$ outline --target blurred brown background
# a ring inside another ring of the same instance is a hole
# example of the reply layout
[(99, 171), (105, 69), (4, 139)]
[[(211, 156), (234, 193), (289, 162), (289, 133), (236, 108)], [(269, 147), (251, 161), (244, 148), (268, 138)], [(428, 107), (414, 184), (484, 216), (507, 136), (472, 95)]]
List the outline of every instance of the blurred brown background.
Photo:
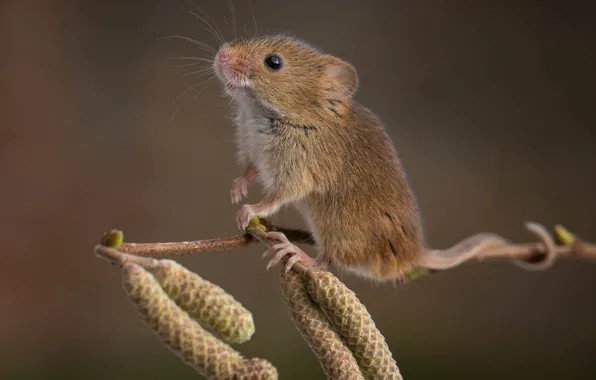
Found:
[[(3, 1), (0, 10), (2, 99), (0, 117), (0, 221), (2, 262), (0, 281), (0, 377), (8, 379), (192, 379), (197, 374), (168, 352), (144, 325), (122, 291), (118, 270), (93, 256), (92, 249), (107, 228), (123, 228), (127, 240), (140, 242), (197, 239), (236, 234), (235, 207), (227, 200), (231, 180), (241, 173), (235, 162), (230, 109), (215, 78), (193, 101), (194, 92), (172, 101), (197, 78), (182, 75), (192, 68), (175, 69), (181, 62), (168, 58), (184, 56), (210, 57), (188, 42), (158, 38), (176, 33), (215, 45), (202, 23), (187, 12), (194, 8), (183, 1), (53, 1)], [(289, 32), (356, 64), (362, 82), (358, 98), (382, 117), (402, 156), (423, 211), (428, 237), (434, 247), (445, 247), (472, 233), (491, 230), (517, 241), (532, 239), (521, 224), (528, 219), (550, 225), (561, 223), (585, 238), (596, 240), (596, 171), (594, 18), (590, 8), (567, 2), (556, 5), (537, 1), (506, 5), (501, 2), (425, 1), (251, 1), (260, 32)], [(508, 263), (473, 264), (402, 287), (377, 286), (353, 277), (343, 278), (365, 303), (387, 339), (406, 379), (515, 379), (596, 378), (596, 265), (568, 260), (543, 273), (527, 273)], [(285, 379), (322, 379), (319, 365), (287, 316), (280, 294), (277, 270), (265, 273), (261, 245), (249, 249), (197, 255), (179, 261), (229, 291), (254, 313), (257, 332), (250, 342), (239, 347), (245, 355), (271, 359)], [(231, 38), (231, 13), (224, 1), (196, 1)], [(253, 21), (248, 1), (235, 1), (238, 34), (253, 34)], [(291, 210), (278, 218), (284, 225), (303, 226)], [(258, 188), (253, 188), (250, 200), (258, 199)]]

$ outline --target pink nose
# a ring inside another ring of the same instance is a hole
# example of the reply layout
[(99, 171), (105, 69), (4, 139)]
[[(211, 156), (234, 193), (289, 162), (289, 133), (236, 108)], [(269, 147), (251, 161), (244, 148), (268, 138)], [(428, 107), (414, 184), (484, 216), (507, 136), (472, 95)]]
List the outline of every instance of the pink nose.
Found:
[(216, 58), (220, 64), (221, 62), (222, 64), (227, 62), (231, 59), (231, 55), (227, 52), (223, 51), (219, 51)]

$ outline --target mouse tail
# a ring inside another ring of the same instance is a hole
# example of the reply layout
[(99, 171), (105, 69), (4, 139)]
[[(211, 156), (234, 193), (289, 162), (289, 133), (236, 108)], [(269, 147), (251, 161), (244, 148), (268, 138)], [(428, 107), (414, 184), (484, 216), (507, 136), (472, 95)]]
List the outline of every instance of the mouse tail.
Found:
[(444, 250), (428, 249), (418, 256), (417, 266), (435, 271), (446, 270), (457, 266), (477, 256), (479, 252), (490, 248), (504, 245), (510, 243), (505, 239), (498, 235), (490, 233), (479, 233), (463, 240), (449, 248)]

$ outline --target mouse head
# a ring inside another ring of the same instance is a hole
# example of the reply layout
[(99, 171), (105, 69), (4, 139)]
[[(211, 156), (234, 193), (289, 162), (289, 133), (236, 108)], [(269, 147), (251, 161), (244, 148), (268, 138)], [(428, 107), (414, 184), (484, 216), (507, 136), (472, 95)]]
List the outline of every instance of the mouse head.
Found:
[(263, 107), (284, 117), (306, 119), (311, 118), (314, 114), (333, 117), (340, 117), (349, 109), (349, 105), (358, 86), (358, 80), (356, 72), (352, 65), (338, 58), (321, 52), (306, 43), (284, 36), (274, 35), (230, 42), (222, 45), (215, 57), (214, 64), (216, 73), (225, 86), (227, 93), (239, 101), (248, 100), (257, 102)]

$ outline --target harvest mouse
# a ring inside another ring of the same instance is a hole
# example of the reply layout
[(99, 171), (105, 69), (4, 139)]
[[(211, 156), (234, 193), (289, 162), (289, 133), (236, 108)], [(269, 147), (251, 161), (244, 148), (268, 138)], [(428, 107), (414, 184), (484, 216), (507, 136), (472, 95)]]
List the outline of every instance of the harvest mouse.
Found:
[[(289, 256), (284, 270), (290, 270), (297, 261), (313, 268), (326, 268), (329, 264), (377, 281), (400, 280), (425, 258), (425, 250), (419, 209), (395, 149), (380, 120), (373, 112), (356, 101), (354, 97), (359, 83), (355, 68), (344, 60), (320, 51), (303, 41), (282, 34), (230, 41), (221, 46), (214, 59), (214, 68), (228, 95), (232, 97), (237, 109), (237, 144), (239, 163), (243, 166), (244, 174), (233, 181), (231, 197), (235, 204), (247, 196), (247, 187), (257, 181), (263, 185), (264, 197), (258, 204), (243, 204), (237, 215), (238, 227), (244, 230), (253, 216), (264, 218), (276, 213), (283, 205), (294, 205), (306, 220), (319, 249), (319, 255), (313, 259), (278, 232), (270, 232), (268, 236), (282, 242), (265, 253), (272, 257), (267, 266), (277, 265), (284, 256)], [(487, 241), (493, 244), (502, 240), (487, 234), (480, 234), (454, 248), (469, 250)]]

